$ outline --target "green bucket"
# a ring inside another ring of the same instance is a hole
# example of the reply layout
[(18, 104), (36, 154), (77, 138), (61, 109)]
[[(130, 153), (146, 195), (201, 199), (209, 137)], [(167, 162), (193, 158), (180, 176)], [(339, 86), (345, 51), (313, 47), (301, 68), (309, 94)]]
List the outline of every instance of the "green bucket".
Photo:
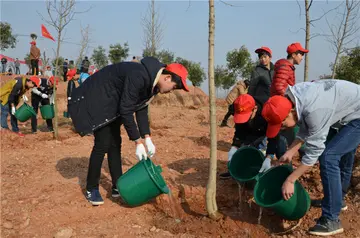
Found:
[(228, 168), (229, 172), (234, 179), (240, 182), (249, 182), (255, 180), (262, 166), (264, 160), (264, 156), (262, 152), (254, 147), (245, 146), (238, 149), (234, 154), (231, 159), (228, 163)]
[(167, 195), (170, 191), (166, 184), (166, 183), (162, 176), (161, 177), (162, 168), (153, 164), (153, 162), (149, 159), (145, 160), (140, 161), (119, 178), (116, 185), (121, 196), (124, 201), (130, 206), (137, 206), (145, 203), (163, 193)]
[(70, 118), (70, 116), (68, 112), (67, 111), (63, 111), (63, 117), (66, 118)]
[(20, 122), (24, 122), (31, 118), (32, 116), (36, 116), (36, 114), (33, 108), (29, 105), (25, 103), (15, 111), (15, 116)]
[(293, 170), (291, 166), (287, 165), (280, 165), (282, 166), (273, 167), (263, 174), (260, 175), (256, 178), (257, 182), (254, 189), (254, 197), (255, 201), (259, 206), (268, 208), (272, 208), (277, 214), (285, 219), (290, 220), (297, 220), (303, 217), (310, 208), (310, 198), (308, 193), (298, 181), (295, 182), (294, 187), (294, 193), (292, 197), (287, 201), (283, 199), (282, 192), (282, 186), (287, 177), (291, 174)]
[(52, 104), (48, 104), (50, 105), (43, 105), (40, 107), (40, 111), (43, 119), (51, 119), (55, 117), (54, 105)]

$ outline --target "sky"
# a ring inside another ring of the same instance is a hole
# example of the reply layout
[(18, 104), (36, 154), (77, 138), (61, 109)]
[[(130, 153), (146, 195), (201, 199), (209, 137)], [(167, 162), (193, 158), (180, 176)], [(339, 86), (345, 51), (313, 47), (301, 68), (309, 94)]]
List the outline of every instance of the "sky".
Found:
[[(305, 33), (301, 28), (305, 28), (304, 1), (299, 0), (301, 7), (301, 12), (298, 4), (295, 0), (281, 1), (257, 1), (227, 1), (223, 2), (215, 1), (215, 65), (226, 65), (226, 52), (245, 45), (251, 53), (252, 59), (256, 61), (255, 49), (262, 46), (269, 46), (273, 52), (273, 64), (277, 60), (286, 56), (286, 47), (293, 42), (300, 42), (304, 47), (305, 43)], [(65, 30), (65, 40), (75, 44), (65, 43), (61, 45), (60, 55), (66, 58), (76, 60), (81, 46), (75, 45), (81, 41), (81, 26), (89, 25), (91, 30), (91, 46), (87, 55), (90, 57), (94, 48), (100, 45), (107, 49), (112, 44), (129, 42), (130, 50), (129, 60), (133, 56), (140, 56), (144, 47), (142, 19), (146, 14), (150, 1), (77, 1), (76, 11), (82, 12), (91, 9), (87, 12), (78, 14)], [(201, 1), (156, 1), (155, 4), (162, 20), (162, 25), (164, 29), (161, 49), (171, 50), (177, 56), (200, 63), (207, 74), (208, 64), (208, 1)], [(23, 59), (30, 48), (30, 33), (34, 32), (41, 36), (41, 24), (45, 25), (51, 34), (56, 38), (56, 31), (42, 19), (41, 15), (48, 19), (45, 1), (0, 1), (1, 20), (10, 23), (14, 33), (19, 35), (17, 44), (15, 49), (9, 49), (1, 53), (14, 58)], [(330, 73), (330, 63), (334, 61), (335, 55), (330, 45), (324, 36), (318, 36), (311, 39), (309, 50), (309, 79), (316, 79), (321, 75)], [(315, 22), (311, 29), (311, 33), (325, 35), (330, 33), (327, 21), (332, 24), (338, 24), (337, 10), (333, 10), (320, 20)], [(314, 1), (310, 11), (311, 18), (315, 19), (342, 3), (341, 1)], [(48, 57), (52, 58), (55, 54), (56, 43), (44, 38), (38, 38), (37, 44), (41, 51), (46, 51)], [(297, 83), (303, 81), (304, 73), (304, 61), (296, 69), (296, 77)], [(347, 47), (353, 47), (359, 43), (360, 35), (360, 30), (356, 40)], [(207, 79), (200, 87), (208, 93), (208, 84)], [(360, 25), (360, 18), (357, 23)]]

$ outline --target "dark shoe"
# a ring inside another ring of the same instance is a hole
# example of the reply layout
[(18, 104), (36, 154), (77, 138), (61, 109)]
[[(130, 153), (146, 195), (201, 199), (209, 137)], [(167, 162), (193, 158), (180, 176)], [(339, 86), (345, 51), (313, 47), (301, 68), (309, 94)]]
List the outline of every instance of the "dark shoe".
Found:
[(119, 192), (117, 188), (112, 188), (112, 192), (111, 196), (114, 198), (116, 198), (120, 197), (120, 196)]
[[(322, 200), (321, 199), (317, 199), (315, 200), (311, 200), (311, 206), (316, 207), (322, 208), (321, 207), (322, 203), (321, 205)], [(348, 207), (343, 199), (342, 202), (341, 211), (345, 211), (349, 208)]]
[(48, 128), (49, 132), (54, 132), (54, 129), (52, 128)]
[(231, 178), (231, 174), (228, 172), (224, 172), (226, 173), (222, 173), (219, 175), (220, 179), (224, 179), (223, 180)]
[(227, 122), (226, 121), (222, 121), (222, 124), (221, 122), (220, 127), (228, 127)]
[(324, 217), (320, 217), (317, 222), (317, 224), (309, 229), (309, 233), (312, 235), (323, 236), (328, 236), (338, 234), (344, 232), (344, 230), (342, 227), (340, 220), (332, 221)]
[(86, 191), (86, 197), (87, 199), (91, 204), (95, 206), (104, 204), (104, 202), (98, 189), (94, 189), (90, 191)]

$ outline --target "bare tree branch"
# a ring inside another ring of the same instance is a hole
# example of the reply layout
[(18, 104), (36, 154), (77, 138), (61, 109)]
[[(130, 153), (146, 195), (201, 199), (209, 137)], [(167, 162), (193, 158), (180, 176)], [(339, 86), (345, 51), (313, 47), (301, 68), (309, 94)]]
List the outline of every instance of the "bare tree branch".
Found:
[(144, 50), (147, 54), (151, 56), (155, 56), (161, 45), (162, 40), (164, 35), (164, 28), (162, 23), (163, 19), (160, 18), (159, 13), (159, 8), (155, 10), (155, 2), (156, 1), (152, 0), (151, 1), (148, 8), (147, 13), (142, 19), (141, 23), (142, 23), (144, 33), (143, 38)]
[(322, 18), (332, 11), (333, 11), (339, 8), (342, 4), (342, 3), (340, 4), (336, 7), (329, 10), (323, 13), (324, 14), (319, 17), (314, 19), (312, 19), (310, 21), (310, 23), (321, 20)]
[(189, 3), (187, 8), (186, 11), (188, 11), (191, 6), (191, 0), (189, 0), (188, 3)]
[(242, 6), (231, 4), (225, 1), (221, 0), (218, 1), (228, 6), (235, 7), (244, 7)]
[(332, 78), (335, 78), (337, 64), (341, 54), (346, 51), (346, 46), (352, 42), (357, 39), (356, 34), (360, 29), (360, 27), (357, 22), (359, 18), (360, 1), (356, 0), (345, 0), (345, 6), (342, 13), (337, 14), (340, 15), (340, 19), (339, 23), (335, 24), (330, 24), (328, 20), (326, 19), (331, 34), (327, 37), (327, 41), (330, 43), (332, 48), (335, 53), (335, 58), (332, 70)]
[(301, 14), (302, 9), (298, 0), (295, 1), (297, 2), (299, 9), (299, 16), (300, 20), (301, 18), (302, 12)]
[(313, 2), (313, 0), (311, 0), (307, 9), (306, 10), (306, 11), (310, 11), (308, 10), (310, 9)]

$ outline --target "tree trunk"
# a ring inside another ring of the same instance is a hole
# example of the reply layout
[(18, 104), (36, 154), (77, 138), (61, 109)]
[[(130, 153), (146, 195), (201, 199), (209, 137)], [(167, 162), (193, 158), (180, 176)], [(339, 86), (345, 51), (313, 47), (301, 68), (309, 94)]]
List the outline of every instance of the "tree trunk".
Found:
[[(306, 30), (305, 45), (305, 49), (309, 49), (310, 35), (310, 15), (309, 0), (305, 0), (305, 4), (306, 22)], [(304, 82), (308, 81), (309, 65), (309, 54), (305, 54), (304, 72)]]
[(151, 56), (155, 57), (156, 51), (156, 40), (155, 23), (156, 25), (155, 20), (156, 15), (155, 8), (155, 0), (152, 0), (151, 5), (151, 25), (152, 29), (151, 38)]
[(58, 77), (59, 69), (58, 64), (60, 51), (61, 35), (62, 27), (62, 23), (63, 19), (61, 18), (60, 17), (59, 24), (59, 28), (57, 42), (56, 60), (55, 67), (55, 78), (53, 88), (54, 107), (55, 116), (54, 119), (54, 137), (57, 141), (58, 137), (58, 114), (56, 96), (56, 77)]
[(213, 219), (218, 219), (219, 215), (216, 200), (216, 182), (217, 160), (217, 147), (216, 124), (216, 108), (215, 91), (214, 68), (214, 45), (215, 23), (214, 0), (209, 0), (209, 39), (208, 66), (209, 88), (210, 116), (210, 135), (211, 139), (210, 154), (209, 178), (208, 180), (206, 192), (206, 207), (209, 217)]
[(343, 32), (341, 36), (340, 41), (338, 41), (337, 50), (333, 67), (332, 71), (332, 75), (331, 78), (334, 79), (336, 74), (336, 69), (338, 60), (340, 56), (342, 49), (344, 38), (346, 38), (348, 24), (349, 20), (349, 16), (351, 15), (351, 9), (349, 9), (349, 0), (346, 0), (346, 4), (347, 10), (346, 17), (344, 25)]

